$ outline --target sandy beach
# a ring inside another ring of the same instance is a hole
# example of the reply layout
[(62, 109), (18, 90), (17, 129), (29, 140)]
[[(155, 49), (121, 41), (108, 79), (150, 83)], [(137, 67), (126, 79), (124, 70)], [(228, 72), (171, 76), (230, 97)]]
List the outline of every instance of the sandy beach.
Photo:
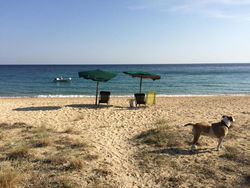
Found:
[[(21, 186), (36, 185), (32, 180), (32, 175), (40, 173), (39, 185), (54, 182), (55, 187), (59, 186), (58, 177), (77, 187), (182, 187), (244, 187), (249, 185), (250, 131), (250, 96), (212, 96), (210, 97), (157, 97), (156, 105), (141, 106), (137, 108), (130, 108), (128, 98), (120, 97), (111, 97), (109, 105), (102, 104), (98, 109), (94, 105), (94, 98), (0, 98), (1, 150), (1, 159), (0, 166), (3, 174), (3, 169), (16, 170), (26, 175), (19, 182)], [(217, 146), (217, 140), (203, 136), (196, 153), (189, 153), (192, 137), (190, 127), (182, 127), (186, 123), (203, 121), (214, 122), (220, 121), (222, 115), (232, 115), (237, 120), (222, 144), (226, 147), (218, 152), (213, 149)], [(8, 158), (11, 149), (20, 143), (35, 138), (34, 131), (28, 131), (41, 127), (45, 128), (50, 134), (52, 141), (48, 146), (40, 147), (30, 147), (27, 156), (18, 160), (29, 162), (29, 168), (18, 165)], [(178, 144), (171, 146), (164, 145), (160, 146), (143, 142), (137, 136), (150, 130), (155, 130), (160, 126), (169, 126)], [(68, 159), (64, 162), (53, 164), (44, 170), (38, 165), (54, 152), (62, 154)], [(72, 158), (82, 159), (84, 164), (81, 169), (61, 170), (70, 163), (68, 156)], [(65, 144), (67, 139), (84, 141), (87, 147), (69, 150)], [(230, 157), (230, 151), (235, 154)], [(15, 128), (13, 125), (22, 125)]]

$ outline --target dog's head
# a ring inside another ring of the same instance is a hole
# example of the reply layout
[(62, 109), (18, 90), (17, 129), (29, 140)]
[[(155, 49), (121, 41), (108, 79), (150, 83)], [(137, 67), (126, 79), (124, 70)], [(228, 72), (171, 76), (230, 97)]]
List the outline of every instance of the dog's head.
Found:
[(223, 115), (222, 118), (222, 120), (226, 121), (229, 122), (227, 121), (234, 122), (235, 122), (235, 119), (231, 116), (227, 116)]
[(222, 121), (229, 127), (231, 126), (231, 123), (235, 122), (235, 119), (231, 116), (227, 116), (223, 115), (222, 117)]

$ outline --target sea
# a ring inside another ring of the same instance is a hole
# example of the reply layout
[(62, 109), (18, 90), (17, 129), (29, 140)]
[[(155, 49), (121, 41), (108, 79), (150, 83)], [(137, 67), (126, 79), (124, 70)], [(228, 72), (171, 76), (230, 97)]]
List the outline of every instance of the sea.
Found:
[[(82, 71), (98, 69), (119, 73), (116, 77), (106, 82), (99, 82), (99, 91), (110, 91), (112, 96), (122, 97), (123, 96), (131, 96), (139, 92), (140, 78), (134, 78), (122, 72), (127, 71), (142, 71), (160, 75), (161, 79), (157, 80), (145, 79), (142, 80), (142, 92), (155, 91), (158, 96), (207, 96), (250, 95), (250, 64), (214, 64), (151, 64), (95, 65), (0, 65), (0, 98), (19, 97), (94, 97), (96, 92), (96, 81), (89, 80), (78, 77), (78, 72)], [(54, 82), (54, 78), (63, 76), (62, 77), (66, 78), (72, 77), (72, 82)]]

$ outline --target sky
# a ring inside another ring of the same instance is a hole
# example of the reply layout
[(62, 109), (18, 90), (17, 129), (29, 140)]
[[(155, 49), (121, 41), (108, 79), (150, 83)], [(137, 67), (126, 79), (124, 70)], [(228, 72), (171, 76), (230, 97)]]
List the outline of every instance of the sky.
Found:
[(250, 0), (0, 0), (0, 64), (134, 64), (211, 63), (250, 63)]

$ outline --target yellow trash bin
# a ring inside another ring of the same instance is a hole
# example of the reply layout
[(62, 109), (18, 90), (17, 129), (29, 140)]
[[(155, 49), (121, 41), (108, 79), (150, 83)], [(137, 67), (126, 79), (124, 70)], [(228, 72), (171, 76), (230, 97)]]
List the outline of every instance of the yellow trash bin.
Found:
[(156, 92), (150, 91), (149, 90), (146, 94), (146, 104), (155, 104), (156, 96)]

